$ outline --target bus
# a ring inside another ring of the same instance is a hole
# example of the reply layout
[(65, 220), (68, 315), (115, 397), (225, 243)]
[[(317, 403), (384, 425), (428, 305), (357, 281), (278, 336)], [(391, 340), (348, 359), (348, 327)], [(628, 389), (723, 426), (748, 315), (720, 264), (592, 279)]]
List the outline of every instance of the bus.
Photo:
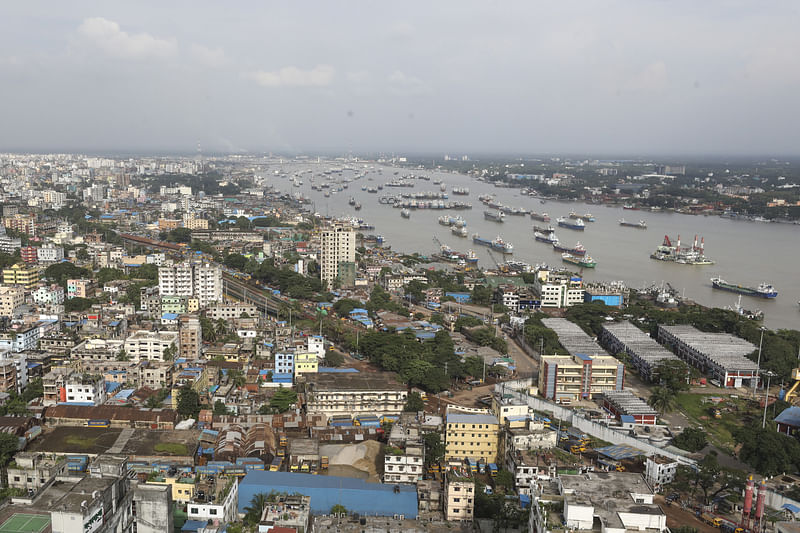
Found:
[(87, 421), (87, 427), (102, 428), (110, 428), (110, 420), (106, 419), (91, 419)]
[(269, 470), (274, 472), (275, 471), (280, 471), (281, 465), (282, 467), (283, 459), (280, 457), (275, 457), (271, 462)]

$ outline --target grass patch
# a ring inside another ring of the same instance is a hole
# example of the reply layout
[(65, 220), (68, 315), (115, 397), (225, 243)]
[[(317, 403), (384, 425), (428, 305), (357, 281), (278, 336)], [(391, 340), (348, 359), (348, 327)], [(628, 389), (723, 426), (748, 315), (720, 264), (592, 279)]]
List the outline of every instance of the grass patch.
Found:
[(694, 423), (703, 427), (710, 443), (729, 453), (733, 453), (736, 443), (733, 434), (742, 427), (756, 415), (758, 410), (753, 403), (747, 400), (727, 398), (716, 406), (720, 411), (722, 418), (714, 418), (710, 410), (715, 404), (703, 400), (715, 395), (709, 394), (700, 394), (682, 393), (677, 395), (676, 400), (679, 409)]
[(168, 453), (172, 455), (188, 455), (188, 450), (186, 444), (176, 443), (159, 443), (154, 445), (154, 451), (161, 453)]
[(64, 438), (64, 443), (72, 446), (76, 446), (82, 448), (91, 448), (95, 446), (96, 442), (96, 437), (89, 437), (77, 435), (69, 435)]

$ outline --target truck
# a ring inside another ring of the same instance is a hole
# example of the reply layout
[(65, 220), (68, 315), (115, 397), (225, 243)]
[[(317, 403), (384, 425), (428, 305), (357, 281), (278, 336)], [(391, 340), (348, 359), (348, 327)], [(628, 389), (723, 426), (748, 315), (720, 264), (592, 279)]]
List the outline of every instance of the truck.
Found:
[(323, 470), (327, 470), (328, 468), (329, 459), (328, 456), (321, 456), (321, 469)]
[(281, 434), (280, 437), (279, 442), (279, 446), (282, 447), (286, 447), (288, 443), (288, 440), (286, 434)]
[(283, 460), (281, 457), (275, 457), (272, 461), (269, 468), (270, 471), (279, 471), (281, 467)]

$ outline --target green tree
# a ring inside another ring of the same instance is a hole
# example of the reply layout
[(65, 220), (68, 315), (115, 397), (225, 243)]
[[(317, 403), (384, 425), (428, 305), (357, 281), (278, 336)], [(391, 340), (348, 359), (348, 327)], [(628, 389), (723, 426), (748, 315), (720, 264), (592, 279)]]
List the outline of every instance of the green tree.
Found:
[(62, 262), (60, 263), (56, 263), (47, 267), (44, 273), (45, 277), (51, 279), (63, 287), (66, 287), (66, 280), (71, 279), (89, 278), (93, 274), (87, 269), (78, 267), (70, 262)]
[(701, 428), (692, 428), (690, 427), (685, 429), (678, 435), (673, 438), (673, 445), (690, 452), (697, 452), (705, 448), (708, 443), (705, 430)]
[(118, 361), (129, 361), (130, 359), (125, 349), (124, 348), (120, 350), (120, 351), (116, 357), (117, 362)]
[(513, 475), (510, 471), (504, 469), (498, 470), (495, 480), (496, 486), (502, 487), (507, 494), (513, 489), (514, 483), (514, 479)]
[(126, 279), (126, 276), (124, 272), (118, 269), (106, 267), (102, 267), (95, 275), (95, 279), (97, 280), (98, 284), (103, 285), (111, 281)]
[(651, 407), (662, 415), (673, 410), (676, 404), (675, 393), (667, 387), (660, 386), (653, 389), (650, 398), (648, 399), (648, 403)]
[(326, 351), (324, 361), (325, 359), (325, 365), (331, 367), (337, 367), (341, 366), (344, 362), (344, 357), (342, 353), (330, 347)]
[(26, 404), (32, 400), (43, 396), (43, 387), (42, 378), (36, 378), (29, 382), (22, 393), (22, 399)]
[(260, 520), (264, 509), (268, 502), (268, 495), (264, 493), (258, 493), (253, 496), (248, 506), (244, 507), (245, 514), (244, 523), (250, 526), (256, 525)]
[(734, 434), (735, 439), (742, 444), (738, 457), (749, 464), (760, 474), (766, 476), (772, 476), (785, 472), (796, 472), (800, 466), (800, 443), (795, 438), (777, 432), (774, 423), (768, 423), (765, 428), (761, 428), (758, 422), (739, 428)]
[(73, 298), (65, 300), (64, 305), (65, 312), (83, 311), (90, 308), (93, 304), (95, 300), (91, 299), (78, 297)]
[(218, 400), (214, 403), (213, 410), (213, 415), (225, 415), (229, 414), (228, 408), (222, 400)]
[(280, 413), (287, 411), (291, 406), (297, 402), (297, 394), (292, 388), (282, 388), (284, 387), (278, 389), (270, 400), (269, 404), (272, 409)]
[(655, 372), (656, 380), (675, 394), (680, 392), (689, 390), (688, 378), (689, 374), (689, 369), (685, 362), (677, 359), (663, 361), (656, 366)]
[(471, 293), (470, 300), (473, 304), (487, 306), (491, 303), (492, 290), (483, 285), (475, 285)]
[(8, 433), (0, 433), (0, 465), (3, 466), (7, 465), (10, 460), (19, 449), (19, 439), (16, 435)]
[(198, 393), (189, 387), (184, 387), (179, 390), (178, 395), (177, 412), (185, 418), (196, 418), (200, 410), (200, 402)]
[(212, 343), (216, 342), (217, 338), (217, 331), (213, 322), (211, 319), (203, 315), (200, 318), (200, 322), (203, 341)]
[(191, 238), (191, 230), (187, 228), (174, 228), (168, 232), (165, 239), (167, 242), (182, 243), (190, 243), (192, 239)]
[(243, 270), (247, 262), (247, 258), (240, 254), (230, 254), (224, 258), (223, 263), (230, 268), (238, 270)]
[(228, 372), (228, 380), (234, 387), (239, 388), (243, 387), (246, 383), (246, 378), (244, 374), (241, 370), (237, 369), (230, 369)]
[(336, 504), (331, 507), (330, 514), (333, 515), (347, 515), (348, 511), (343, 505), (339, 504)]
[(408, 394), (406, 404), (405, 402), (404, 411), (413, 412), (418, 412), (424, 410), (425, 405), (423, 400), (419, 393), (413, 391)]
[(424, 434), (425, 458), (426, 465), (436, 464), (441, 462), (444, 458), (446, 449), (445, 445), (442, 441), (441, 434), (434, 432), (431, 432)]

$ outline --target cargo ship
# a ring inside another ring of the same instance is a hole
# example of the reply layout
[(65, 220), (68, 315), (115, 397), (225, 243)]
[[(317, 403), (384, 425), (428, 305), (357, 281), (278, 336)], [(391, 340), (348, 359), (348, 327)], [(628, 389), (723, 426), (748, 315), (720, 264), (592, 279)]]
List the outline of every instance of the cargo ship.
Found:
[(552, 245), (555, 251), (564, 252), (568, 253), (572, 255), (581, 257), (586, 255), (586, 250), (584, 246), (579, 242), (573, 247), (569, 247), (561, 244), (557, 241), (552, 243)]
[(551, 233), (555, 232), (555, 228), (552, 226), (542, 226), (534, 225), (533, 228), (534, 232), (547, 233)]
[(510, 242), (506, 242), (499, 236), (490, 242), (492, 248), (501, 252), (505, 254), (509, 254), (513, 253), (513, 246)]
[(570, 219), (566, 219), (560, 216), (557, 220), (558, 226), (570, 229), (581, 231), (585, 230), (585, 224), (581, 218), (574, 219), (574, 221)]
[(546, 213), (539, 214), (539, 213), (534, 212), (530, 212), (530, 215), (531, 219), (532, 219), (544, 222), (548, 222), (551, 220), (550, 216)]
[(627, 222), (624, 218), (619, 220), (619, 225), (627, 227), (631, 227), (639, 229), (647, 229), (647, 225), (645, 221), (641, 220), (638, 222)]
[(567, 253), (562, 253), (562, 261), (585, 268), (596, 268), (596, 263), (591, 256), (580, 257)]
[(501, 211), (496, 212), (490, 211), (484, 211), (484, 218), (491, 221), (498, 222), (503, 222), (505, 214)]
[(675, 244), (673, 244), (669, 237), (665, 235), (663, 243), (649, 256), (653, 259), (668, 262), (674, 262), (679, 264), (700, 265), (711, 265), (715, 262), (704, 255), (704, 239), (700, 240), (699, 245), (696, 235), (692, 247), (681, 248), (680, 236), (679, 234)]
[(729, 283), (719, 277), (715, 277), (711, 279), (713, 288), (721, 290), (724, 290), (748, 296), (753, 296), (765, 298), (773, 298), (777, 297), (778, 293), (772, 285), (767, 283), (761, 283), (756, 287), (748, 287)]
[(534, 232), (534, 236), (537, 241), (541, 242), (550, 243), (550, 244), (559, 242), (556, 236), (554, 232), (545, 233), (541, 232)]

